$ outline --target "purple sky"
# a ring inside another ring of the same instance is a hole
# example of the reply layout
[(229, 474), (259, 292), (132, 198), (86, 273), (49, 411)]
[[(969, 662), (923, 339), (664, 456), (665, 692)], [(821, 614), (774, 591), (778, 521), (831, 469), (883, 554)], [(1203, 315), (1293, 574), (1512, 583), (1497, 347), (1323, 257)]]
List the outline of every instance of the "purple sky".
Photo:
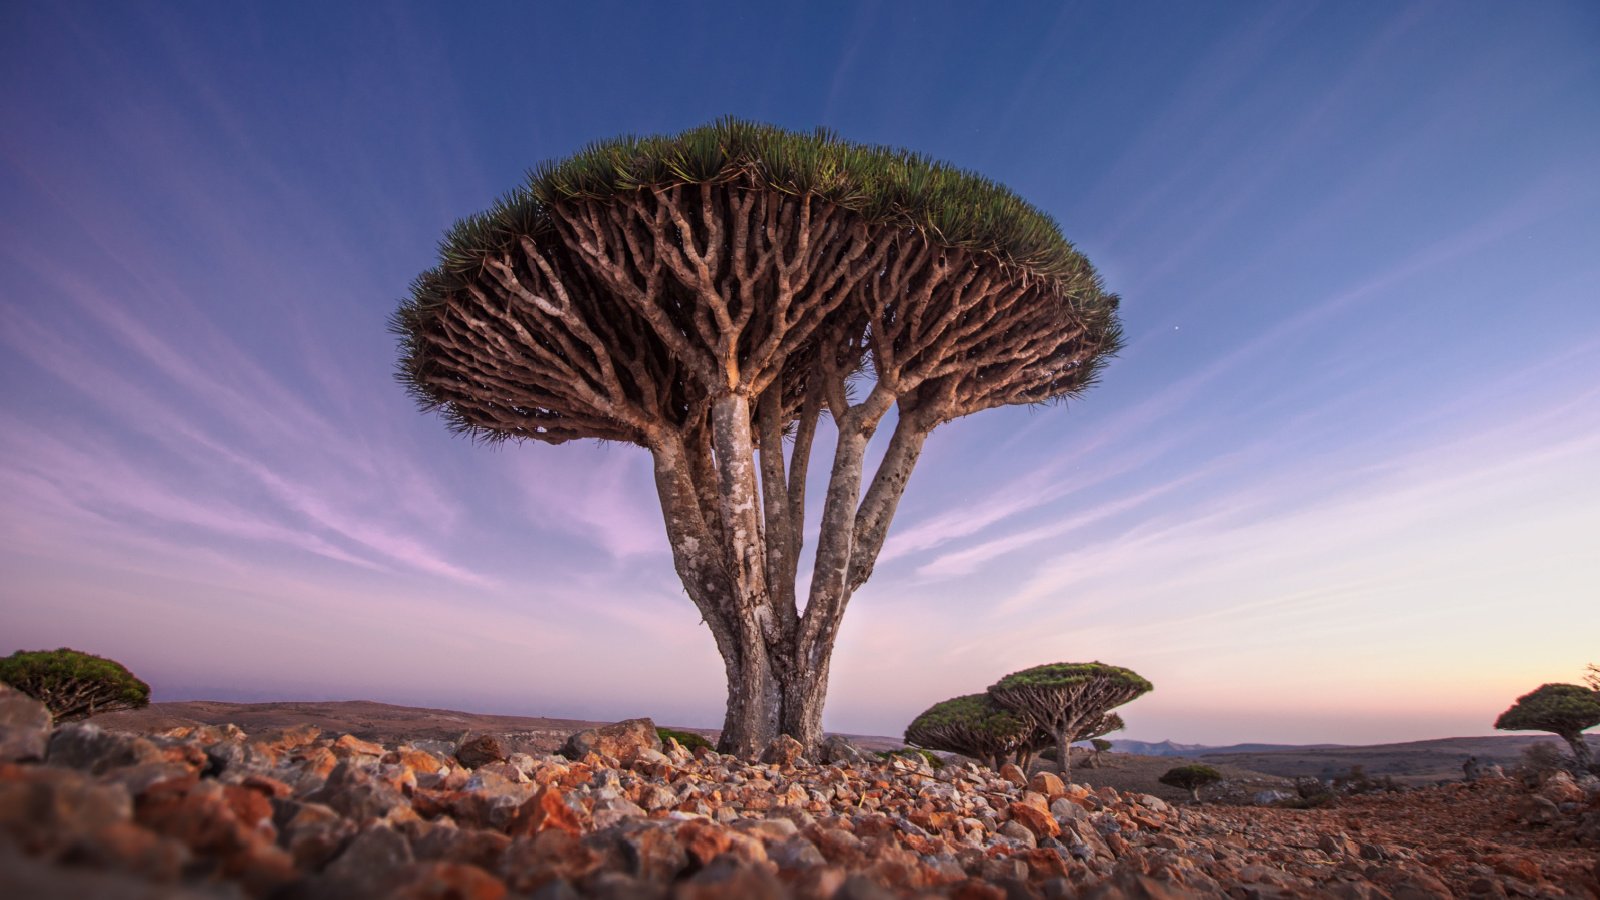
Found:
[(1144, 673), (1157, 690), (1123, 710), (1130, 738), (1193, 741), (1369, 742), (1483, 733), (1514, 697), (1546, 681), (1575, 681), (1600, 652), (1600, 5), (1589, 3), (1133, 3), (1067, 5), (819, 4), (762, 19), (739, 4), (648, 12), (608, 4), (421, 6), (57, 3), (14, 6), (0, 44), (0, 279), (0, 652), (67, 645), (121, 659), (161, 698), (361, 698), (475, 710), (717, 726), (723, 702), (721, 661), (674, 576), (643, 450), (614, 446), (476, 446), (415, 411), (391, 375), (397, 350), (384, 322), (453, 219), (485, 207), (535, 163), (616, 133), (675, 131), (728, 114), (912, 148), (995, 177), (1053, 215), (1123, 297), (1129, 347), (1085, 400), (1065, 408), (996, 410), (943, 427), (931, 438), (873, 579), (852, 602), (836, 655), (825, 725), (848, 732), (897, 733), (922, 708), (1042, 661), (1103, 659)]

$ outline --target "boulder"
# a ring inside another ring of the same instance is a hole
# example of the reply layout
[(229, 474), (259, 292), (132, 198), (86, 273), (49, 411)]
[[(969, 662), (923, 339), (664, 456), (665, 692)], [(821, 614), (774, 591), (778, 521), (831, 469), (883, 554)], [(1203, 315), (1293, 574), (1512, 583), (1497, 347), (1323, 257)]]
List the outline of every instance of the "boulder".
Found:
[(782, 766), (794, 766), (798, 760), (802, 758), (804, 751), (804, 746), (788, 735), (778, 735), (765, 749), (761, 758), (762, 762), (769, 764), (776, 764)]
[(455, 749), (455, 758), (466, 768), (475, 768), (497, 762), (508, 760), (509, 752), (499, 738), (488, 733), (465, 739)]
[(0, 682), (0, 762), (12, 762), (43, 759), (47, 749), (53, 717), (41, 702)]
[(1586, 798), (1585, 793), (1569, 773), (1565, 771), (1557, 771), (1544, 781), (1538, 790), (1539, 795), (1557, 804), (1583, 802)]
[(868, 762), (868, 755), (842, 735), (828, 735), (819, 746), (819, 757), (821, 762), (827, 764), (863, 764)]
[(98, 775), (116, 768), (165, 761), (165, 755), (149, 740), (136, 735), (102, 729), (97, 725), (79, 722), (60, 726), (50, 737), (46, 759), (52, 765), (72, 768)]
[(647, 748), (660, 752), (662, 745), (653, 721), (648, 718), (635, 718), (594, 729), (587, 729), (571, 735), (559, 751), (561, 755), (573, 760), (583, 760), (588, 754), (593, 753), (628, 763), (632, 761), (638, 750)]
[(1515, 814), (1525, 824), (1536, 827), (1549, 826), (1561, 821), (1562, 817), (1557, 804), (1543, 796), (1535, 794), (1526, 796), (1516, 807)]

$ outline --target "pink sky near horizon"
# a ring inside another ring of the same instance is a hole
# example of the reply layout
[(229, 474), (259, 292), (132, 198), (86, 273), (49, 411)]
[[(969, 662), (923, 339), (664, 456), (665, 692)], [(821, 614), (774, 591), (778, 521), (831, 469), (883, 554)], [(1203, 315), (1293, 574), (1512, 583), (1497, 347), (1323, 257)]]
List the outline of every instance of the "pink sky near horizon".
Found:
[[(1600, 117), (1600, 62), (1583, 51), (1600, 20), (1579, 3), (1516, 14), (1501, 8), (1198, 7), (1157, 24), (1129, 10), (1011, 10), (970, 25), (995, 45), (1027, 35), (1034, 52), (993, 55), (976, 89), (920, 49), (963, 46), (969, 36), (921, 19), (891, 28), (870, 11), (787, 25), (796, 36), (759, 52), (707, 56), (694, 29), (635, 71), (641, 93), (627, 102), (592, 86), (526, 106), (471, 91), (457, 51), (511, 30), (487, 16), (440, 22), (421, 7), (370, 20), (335, 11), (310, 31), (221, 11), (27, 9), (1, 55), (0, 96), (19, 127), (0, 137), (0, 574), (0, 653), (65, 645), (118, 658), (153, 685), (157, 699), (360, 699), (477, 711), (717, 727), (724, 702), (721, 660), (673, 573), (645, 452), (626, 446), (476, 446), (418, 412), (390, 376), (397, 350), (384, 322), (452, 219), (482, 208), (536, 162), (613, 133), (671, 131), (728, 113), (906, 146), (994, 175), (1051, 214), (1121, 295), (1129, 345), (1087, 397), (1061, 408), (995, 410), (942, 427), (930, 438), (872, 580), (853, 599), (835, 655), (825, 727), (849, 733), (898, 734), (921, 709), (1044, 661), (1099, 659), (1138, 670), (1156, 689), (1123, 710), (1128, 738), (1193, 743), (1371, 743), (1485, 734), (1513, 698), (1547, 681), (1576, 682), (1600, 655)], [(560, 59), (508, 59), (496, 85), (551, 78), (583, 61), (577, 46)], [(1105, 39), (1068, 53), (1083, 15)], [(606, 25), (573, 8), (574, 34)], [(702, 69), (715, 89), (682, 101)]]

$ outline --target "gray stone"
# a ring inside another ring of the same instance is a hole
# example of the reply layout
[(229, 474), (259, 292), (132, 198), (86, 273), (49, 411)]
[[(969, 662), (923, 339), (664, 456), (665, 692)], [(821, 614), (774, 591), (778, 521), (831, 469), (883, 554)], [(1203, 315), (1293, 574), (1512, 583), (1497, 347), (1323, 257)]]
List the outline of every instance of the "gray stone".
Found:
[(867, 755), (842, 735), (830, 735), (824, 739), (819, 748), (819, 757), (821, 762), (827, 764), (865, 764), (868, 760)]
[(384, 824), (375, 824), (361, 831), (328, 867), (327, 874), (337, 878), (361, 882), (369, 882), (415, 860), (405, 836)]
[(826, 860), (811, 841), (801, 835), (796, 835), (773, 843), (767, 847), (768, 858), (781, 869), (797, 870), (826, 865)]
[(68, 767), (99, 775), (116, 768), (164, 761), (164, 756), (151, 741), (135, 735), (103, 729), (96, 725), (87, 723), (71, 723), (57, 728), (50, 738), (46, 758), (51, 765)]
[(43, 704), (29, 696), (0, 682), (0, 762), (39, 760), (44, 758), (48, 744), (52, 722), (51, 714)]
[(407, 803), (406, 798), (392, 785), (374, 778), (369, 772), (347, 760), (340, 763), (333, 769), (323, 787), (308, 797), (311, 801), (325, 804), (344, 815), (361, 822), (382, 818), (395, 808)]
[(1037, 839), (1033, 832), (1015, 819), (1006, 821), (999, 829), (997, 833), (1002, 836), (1018, 842), (1030, 849), (1037, 847)]

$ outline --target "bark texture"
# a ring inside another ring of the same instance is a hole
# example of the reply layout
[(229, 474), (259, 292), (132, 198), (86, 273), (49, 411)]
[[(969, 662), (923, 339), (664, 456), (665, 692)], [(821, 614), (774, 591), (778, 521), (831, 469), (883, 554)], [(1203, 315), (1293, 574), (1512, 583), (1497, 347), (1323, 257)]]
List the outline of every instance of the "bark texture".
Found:
[[(943, 422), (999, 405), (1045, 402), (1086, 386), (1098, 359), (1116, 344), (1114, 314), (1084, 298), (1100, 296), (1092, 271), (1042, 278), (985, 252), (943, 245), (922, 229), (884, 226), (810, 194), (783, 192), (738, 175), (716, 182), (648, 186), (601, 199), (578, 197), (542, 209), (539, 227), (482, 249), (477, 258), (423, 282), (418, 303), (397, 322), (410, 347), (407, 375), (418, 395), (479, 436), (552, 442), (595, 437), (648, 449), (675, 567), (725, 661), (730, 687), (720, 750), (753, 756), (782, 731), (812, 750), (818, 743), (832, 649), (852, 594), (869, 578), (927, 434)], [(836, 426), (808, 593), (797, 597), (808, 474), (822, 416)], [(891, 417), (894, 426), (877, 469), (865, 471), (869, 443)]]

